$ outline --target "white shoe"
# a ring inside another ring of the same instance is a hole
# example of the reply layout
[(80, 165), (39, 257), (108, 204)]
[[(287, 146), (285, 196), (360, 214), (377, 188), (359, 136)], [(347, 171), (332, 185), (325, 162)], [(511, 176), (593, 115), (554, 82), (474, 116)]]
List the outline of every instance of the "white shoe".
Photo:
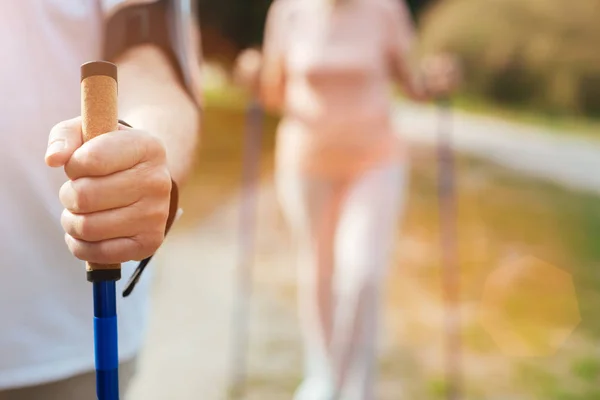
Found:
[(306, 380), (299, 386), (294, 395), (293, 400), (336, 400), (334, 395), (334, 391), (331, 385), (327, 384), (322, 381), (312, 379), (314, 380)]

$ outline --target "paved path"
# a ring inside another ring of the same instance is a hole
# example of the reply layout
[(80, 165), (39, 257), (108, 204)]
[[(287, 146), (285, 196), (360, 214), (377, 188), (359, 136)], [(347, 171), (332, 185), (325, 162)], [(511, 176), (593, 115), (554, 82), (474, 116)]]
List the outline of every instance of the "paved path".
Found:
[[(493, 118), (473, 115), (455, 111), (452, 124), (446, 126), (451, 127), (455, 148), (460, 151), (470, 153), (507, 167), (541, 178), (553, 181), (571, 188), (600, 193), (600, 141), (564, 134), (553, 134), (542, 128), (507, 122)], [(414, 142), (433, 143), (437, 139), (439, 112), (435, 107), (426, 107), (405, 103), (398, 103), (395, 112), (396, 121), (403, 136)]]
[[(167, 265), (156, 278), (155, 306), (146, 350), (141, 360), (141, 371), (131, 393), (131, 400), (219, 400), (227, 398), (229, 370), (231, 361), (232, 327), (236, 268), (238, 260), (238, 223), (240, 199), (235, 197), (202, 223), (197, 230), (175, 233), (169, 239), (159, 260)], [(251, 317), (249, 383), (253, 389), (247, 399), (276, 400), (289, 398), (298, 378), (300, 369), (300, 356), (294, 310), (282, 297), (293, 298), (293, 269), (285, 259), (290, 253), (286, 235), (278, 234), (280, 225), (272, 191), (268, 187), (262, 190), (257, 243), (257, 267), (254, 271), (254, 292)]]
[[(156, 280), (154, 313), (147, 348), (142, 358), (140, 376), (132, 391), (132, 400), (162, 400), (166, 399), (189, 400), (218, 400), (227, 398), (232, 338), (232, 317), (234, 301), (235, 277), (238, 255), (238, 227), (239, 199), (234, 199), (211, 216), (196, 230), (173, 235), (164, 249), (162, 261), (166, 264)], [(291, 381), (298, 373), (294, 370), (291, 377), (280, 376), (289, 372), (289, 365), (299, 366), (298, 354), (286, 343), (280, 344), (280, 340), (293, 342), (296, 331), (294, 314), (282, 308), (269, 287), (285, 287), (285, 283), (276, 281), (289, 280), (287, 268), (273, 268), (266, 277), (260, 268), (255, 271), (255, 292), (251, 323), (251, 378), (253, 386), (260, 386), (261, 377), (276, 388), (278, 381)], [(275, 229), (264, 229), (261, 225), (258, 257), (263, 264), (274, 265), (268, 260), (273, 256), (266, 251), (265, 240), (282, 254), (285, 237), (268, 237)], [(271, 224), (275, 215), (262, 204), (261, 220)], [(279, 345), (283, 351), (276, 351)]]

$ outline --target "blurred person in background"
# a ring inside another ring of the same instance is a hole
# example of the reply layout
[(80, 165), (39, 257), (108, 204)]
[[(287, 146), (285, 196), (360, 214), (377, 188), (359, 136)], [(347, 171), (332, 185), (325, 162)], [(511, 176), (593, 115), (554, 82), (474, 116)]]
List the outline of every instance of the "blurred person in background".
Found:
[(239, 82), (253, 89), (266, 108), (282, 112), (276, 147), (276, 184), (281, 205), (298, 249), (299, 311), (305, 346), (305, 377), (295, 396), (295, 400), (374, 400), (374, 376), (379, 302), (398, 223), (407, 195), (407, 153), (392, 124), (393, 82), (399, 82), (412, 99), (423, 101), (449, 94), (458, 82), (458, 65), (451, 55), (432, 56), (417, 62), (414, 57), (415, 31), (409, 10), (402, 0), (276, 0), (269, 9), (262, 54), (256, 50), (246, 50), (237, 59), (235, 75)]
[[(4, 139), (0, 151), (0, 179), (3, 189), (0, 194), (0, 272), (0, 400), (56, 400), (96, 398), (95, 391), (92, 285), (86, 281), (84, 263), (76, 258), (102, 263), (124, 263), (120, 290), (137, 264), (129, 260), (140, 260), (152, 255), (163, 241), (172, 195), (185, 181), (195, 153), (199, 124), (199, 40), (195, 19), (186, 0), (138, 1), (99, 0), (14, 0), (0, 3), (0, 48), (5, 56), (0, 71), (1, 98), (0, 133)], [(119, 67), (119, 118), (132, 125), (82, 144), (80, 112), (80, 64), (99, 59), (114, 61)], [(121, 385), (125, 390), (135, 371), (135, 360), (143, 342), (149, 296), (149, 276), (145, 276), (129, 299), (118, 302)]]

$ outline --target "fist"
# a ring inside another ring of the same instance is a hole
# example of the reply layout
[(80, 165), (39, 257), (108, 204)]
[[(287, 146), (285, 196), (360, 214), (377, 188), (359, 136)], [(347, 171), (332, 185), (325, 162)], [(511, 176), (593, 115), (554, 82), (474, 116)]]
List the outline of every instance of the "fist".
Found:
[(261, 52), (255, 49), (248, 49), (243, 51), (242, 51), (236, 59), (233, 74), (235, 83), (254, 93), (258, 90), (260, 75), (260, 71), (262, 67), (262, 56)]
[(430, 56), (423, 61), (422, 68), (426, 86), (429, 92), (436, 96), (443, 96), (451, 94), (458, 86), (461, 80), (461, 69), (457, 58), (448, 54), (438, 54), (440, 55)]
[(76, 258), (94, 263), (111, 264), (143, 259), (153, 254), (162, 243), (169, 211), (171, 178), (167, 165), (165, 147), (159, 139), (142, 130), (133, 129), (120, 125), (119, 130), (102, 135), (83, 143), (80, 117), (57, 124), (50, 132), (48, 149), (44, 159), (49, 167), (63, 167), (69, 180), (60, 188), (59, 197), (64, 208), (61, 219), (67, 245)]

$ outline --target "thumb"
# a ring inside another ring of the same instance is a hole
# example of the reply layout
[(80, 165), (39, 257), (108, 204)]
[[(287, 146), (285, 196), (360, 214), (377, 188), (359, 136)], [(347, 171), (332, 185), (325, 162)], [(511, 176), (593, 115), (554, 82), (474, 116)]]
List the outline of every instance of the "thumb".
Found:
[(70, 120), (63, 121), (54, 126), (49, 134), (48, 147), (45, 156), (45, 161), (48, 166), (53, 167), (60, 167), (65, 165), (71, 157), (74, 151), (81, 146), (83, 142), (81, 124), (81, 116)]

